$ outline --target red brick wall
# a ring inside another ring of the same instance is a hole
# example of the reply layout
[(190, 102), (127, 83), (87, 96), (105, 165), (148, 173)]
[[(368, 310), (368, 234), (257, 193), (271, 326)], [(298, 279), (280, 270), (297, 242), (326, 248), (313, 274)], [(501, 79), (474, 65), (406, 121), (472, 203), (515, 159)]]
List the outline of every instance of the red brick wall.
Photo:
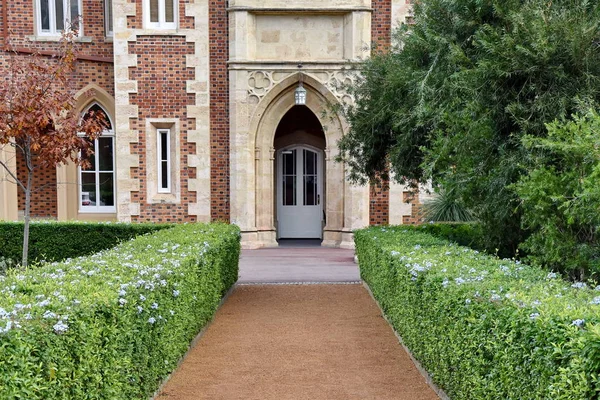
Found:
[[(9, 43), (13, 49), (18, 49), (53, 52), (57, 50), (58, 43), (45, 41), (32, 41), (31, 37), (35, 34), (35, 17), (33, 9), (33, 0), (11, 0), (0, 2), (0, 39), (4, 50), (3, 26), (9, 26)], [(104, 9), (103, 2), (98, 0), (83, 0), (83, 34), (87, 40), (77, 44), (77, 54), (81, 56), (99, 57), (110, 61), (113, 57), (112, 42), (106, 39), (104, 27)], [(35, 174), (34, 187), (42, 189), (33, 194), (31, 205), (31, 215), (35, 217), (44, 217), (57, 218), (56, 167), (42, 169), (36, 170)], [(114, 79), (113, 66), (111, 62), (105, 62), (78, 60), (71, 81), (71, 89), (74, 93), (90, 83), (95, 83), (114, 96)], [(18, 157), (17, 162), (18, 175), (21, 180), (26, 180), (26, 171), (23, 159)], [(18, 199), (18, 207), (20, 211), (24, 211), (25, 205), (25, 196), (23, 191), (19, 190)], [(5, 65), (7, 57), (15, 55), (0, 50), (0, 65)], [(3, 7), (7, 7), (7, 21), (1, 20), (3, 16)], [(17, 57), (27, 57), (25, 53)]]
[[(30, 203), (30, 216), (34, 218), (57, 218), (57, 194), (56, 167), (40, 168), (39, 167), (34, 170), (33, 191)], [(23, 154), (18, 151), (17, 160), (17, 175), (20, 181), (26, 185), (27, 179), (27, 169)], [(18, 211), (25, 211), (25, 192), (20, 188), (18, 188)]]
[[(33, 9), (34, 0), (10, 0), (8, 1), (2, 1), (2, 5), (8, 3), (8, 24), (10, 35), (9, 41), (12, 46), (16, 48), (21, 48), (34, 49), (48, 51), (55, 50), (59, 44), (46, 41), (33, 41), (29, 38), (35, 34), (35, 15)], [(113, 55), (113, 49), (112, 42), (105, 37), (104, 18), (104, 5), (102, 0), (83, 0), (83, 36), (87, 38), (85, 42), (79, 43), (78, 50), (78, 54), (87, 56), (102, 57), (112, 59)]]
[[(140, 192), (132, 192), (132, 202), (140, 203), (140, 215), (132, 217), (133, 221), (181, 222), (197, 220), (195, 216), (187, 216), (188, 204), (196, 201), (196, 192), (188, 192), (187, 177), (195, 178), (195, 169), (187, 166), (187, 155), (196, 153), (195, 143), (187, 143), (187, 131), (195, 129), (195, 120), (187, 118), (187, 105), (195, 105), (195, 95), (186, 93), (186, 81), (195, 79), (194, 68), (186, 68), (186, 54), (194, 54), (194, 44), (186, 42), (185, 37), (175, 36), (144, 36), (129, 44), (129, 54), (138, 54), (137, 68), (130, 68), (130, 79), (138, 82), (138, 92), (130, 94), (130, 104), (138, 106), (138, 119), (131, 120), (131, 128), (140, 132), (138, 143), (131, 144), (131, 153), (139, 155), (140, 167), (132, 169), (132, 178), (140, 180)], [(181, 202), (177, 204), (147, 204), (146, 159), (146, 143), (147, 137), (146, 118), (166, 118), (179, 120), (181, 151), (179, 155), (181, 170)]]
[(230, 209), (229, 198), (230, 194), (229, 173), (229, 80), (227, 64), (229, 50), (228, 45), (229, 40), (228, 27), (227, 0), (209, 0), (209, 42), (210, 64), (210, 126), (211, 138), (210, 142), (211, 150), (211, 219), (229, 221), (230, 215)]
[[(388, 50), (391, 44), (392, 5), (390, 0), (372, 0), (373, 14), (372, 12), (371, 34), (374, 52), (384, 52)], [(369, 223), (372, 225), (380, 225), (389, 224), (389, 188), (387, 182), (380, 184), (371, 186), (370, 194)]]
[(413, 225), (417, 225), (423, 223), (423, 206), (420, 202), (418, 194), (413, 194), (409, 192), (403, 192), (403, 202), (411, 204), (411, 216), (403, 216), (403, 224)]

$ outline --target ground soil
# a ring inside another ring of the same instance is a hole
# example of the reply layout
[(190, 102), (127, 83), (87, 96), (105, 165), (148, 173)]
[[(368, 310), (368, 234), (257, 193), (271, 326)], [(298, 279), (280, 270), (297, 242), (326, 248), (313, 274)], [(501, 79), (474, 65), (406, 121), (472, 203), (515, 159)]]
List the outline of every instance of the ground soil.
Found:
[(427, 400), (439, 398), (429, 387), (401, 346), (376, 304), (362, 285), (263, 285), (259, 286), (238, 286), (217, 313), (215, 319), (159, 394), (156, 400), (243, 399), (362, 399)]

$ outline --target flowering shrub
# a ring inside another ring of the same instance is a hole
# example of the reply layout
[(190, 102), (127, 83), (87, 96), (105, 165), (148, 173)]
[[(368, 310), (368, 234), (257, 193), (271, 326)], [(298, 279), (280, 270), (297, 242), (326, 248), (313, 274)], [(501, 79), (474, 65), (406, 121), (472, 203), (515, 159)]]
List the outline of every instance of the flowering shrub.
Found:
[(0, 398), (5, 399), (145, 399), (155, 391), (163, 378), (172, 371), (194, 337), (213, 315), (223, 294), (237, 281), (240, 233), (238, 227), (222, 224), (185, 224), (143, 236), (91, 256), (72, 259), (59, 263), (48, 263), (32, 270), (10, 270), (6, 276), (0, 278)]
[[(34, 260), (59, 261), (69, 258), (92, 254), (114, 246), (121, 241), (128, 240), (139, 235), (170, 227), (172, 225), (142, 224), (134, 224), (103, 222), (92, 223), (86, 222), (33, 221), (30, 226), (30, 236), (29, 259)], [(22, 222), (0, 222), (0, 256), (15, 262), (21, 262), (23, 243), (23, 232), (24, 226)]]
[(512, 260), (495, 258), (424, 233), (402, 227), (373, 227), (354, 233), (361, 273), (392, 324), (416, 357), (452, 399), (596, 399), (600, 392), (600, 288), (592, 288), (581, 282), (570, 285), (557, 275)]

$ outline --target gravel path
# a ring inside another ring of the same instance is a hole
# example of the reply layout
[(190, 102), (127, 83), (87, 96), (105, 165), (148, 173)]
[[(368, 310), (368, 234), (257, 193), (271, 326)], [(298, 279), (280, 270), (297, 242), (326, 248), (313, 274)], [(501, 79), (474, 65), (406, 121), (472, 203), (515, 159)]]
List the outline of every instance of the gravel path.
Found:
[(277, 285), (237, 286), (216, 315), (215, 319), (158, 396), (157, 400), (242, 399), (331, 399), (426, 400), (438, 398), (428, 386), (398, 342), (391, 328), (381, 315), (379, 310), (363, 285)]

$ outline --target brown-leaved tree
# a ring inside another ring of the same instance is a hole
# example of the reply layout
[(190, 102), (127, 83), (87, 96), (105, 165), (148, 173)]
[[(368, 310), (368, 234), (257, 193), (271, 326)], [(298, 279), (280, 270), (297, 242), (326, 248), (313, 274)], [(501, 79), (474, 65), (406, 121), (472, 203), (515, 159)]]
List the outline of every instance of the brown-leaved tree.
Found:
[(25, 194), (24, 231), (22, 266), (27, 266), (28, 247), (29, 243), (30, 205), (33, 191), (45, 189), (42, 187), (33, 188), (33, 178), (37, 169), (62, 164), (71, 161), (88, 168), (87, 157), (92, 150), (90, 143), (105, 129), (106, 123), (101, 115), (90, 114), (83, 119), (76, 108), (75, 90), (70, 85), (75, 67), (76, 57), (74, 40), (77, 35), (77, 30), (69, 30), (64, 32), (55, 55), (50, 57), (34, 54), (26, 56), (11, 52), (5, 70), (0, 75), (0, 140), (0, 146), (11, 146), (22, 155), (27, 171), (26, 176), (21, 176), (0, 160), (0, 165)]

